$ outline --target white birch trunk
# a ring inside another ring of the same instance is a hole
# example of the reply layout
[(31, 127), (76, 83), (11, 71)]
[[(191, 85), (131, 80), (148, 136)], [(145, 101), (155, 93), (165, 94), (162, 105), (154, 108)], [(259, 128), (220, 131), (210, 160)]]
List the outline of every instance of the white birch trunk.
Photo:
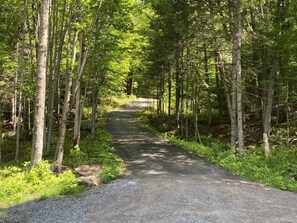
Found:
[(49, 12), (49, 6), (50, 0), (42, 0), (41, 5), (40, 24), (38, 36), (39, 41), (38, 52), (38, 58), (37, 81), (37, 89), (35, 110), (34, 125), (34, 138), (31, 157), (31, 167), (38, 163), (41, 162), (44, 142), (44, 124), (45, 110), (46, 88), (46, 72), (47, 56), (48, 34)]
[(238, 148), (238, 152), (239, 156), (242, 156), (244, 151), (243, 124), (243, 120), (242, 99), (242, 84), (241, 63), (241, 53), (242, 31), (242, 27), (241, 20), (242, 22), (241, 11), (241, 0), (237, 0), (235, 8), (235, 15), (236, 21), (234, 33), (233, 48), (233, 56), (234, 62), (233, 60), (234, 71), (236, 75), (236, 94), (237, 116), (237, 126)]

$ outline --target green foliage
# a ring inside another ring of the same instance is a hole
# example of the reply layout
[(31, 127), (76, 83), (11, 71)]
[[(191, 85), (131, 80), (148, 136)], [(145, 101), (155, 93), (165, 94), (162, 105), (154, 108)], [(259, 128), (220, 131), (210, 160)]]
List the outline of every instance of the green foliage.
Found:
[(265, 159), (263, 155), (263, 148), (257, 148), (246, 151), (245, 155), (243, 157), (239, 157), (230, 150), (225, 151), (221, 150), (219, 145), (215, 142), (208, 146), (204, 146), (195, 142), (189, 142), (181, 140), (172, 136), (166, 138), (177, 145), (198, 156), (206, 158), (212, 162), (223, 167), (231, 172), (255, 181), (282, 189), (297, 191), (297, 158), (291, 154), (296, 153), (297, 149), (296, 147), (283, 149), (275, 148), (273, 149), (272, 154), (269, 159)]
[(288, 144), (288, 133), (287, 129), (283, 128), (276, 128), (273, 133), (270, 137), (270, 142), (273, 144), (280, 145), (284, 145)]
[[(274, 147), (271, 152), (271, 156), (267, 159), (264, 158), (263, 152), (263, 148), (260, 147), (247, 149), (243, 157), (238, 157), (235, 152), (230, 149), (224, 149), (227, 147), (216, 139), (209, 137), (201, 137), (204, 146), (195, 142), (182, 140), (171, 134), (157, 132), (157, 134), (186, 150), (200, 157), (204, 157), (213, 163), (222, 167), (230, 171), (235, 174), (242, 176), (254, 181), (282, 189), (297, 191), (297, 147), (287, 147), (289, 148)], [(142, 112), (141, 119), (144, 126), (156, 132), (157, 131), (150, 126), (144, 112)]]
[(89, 135), (83, 139), (80, 143), (80, 150), (86, 155), (85, 162), (90, 164), (94, 163), (98, 163), (102, 166), (103, 170), (100, 174), (100, 177), (104, 183), (108, 183), (108, 182), (117, 178), (125, 172), (126, 166), (123, 160), (116, 154), (116, 150), (112, 146), (112, 138), (105, 128), (105, 120), (107, 111), (111, 109), (117, 108), (126, 104), (130, 102), (135, 99), (135, 96), (127, 96), (126, 94), (122, 94), (115, 97), (111, 97), (107, 98), (105, 102), (101, 106), (98, 123), (99, 125), (96, 131), (94, 136)]
[[(53, 196), (60, 195), (70, 195), (81, 191), (85, 188), (77, 185), (75, 176), (71, 171), (67, 171), (57, 176), (50, 169), (49, 161), (43, 161), (30, 169), (30, 162), (24, 162), (22, 166), (15, 166), (15, 163), (5, 163), (5, 167), (0, 172), (0, 208), (4, 208), (22, 202), (35, 199), (42, 199)], [(64, 164), (70, 166), (77, 166), (81, 164), (86, 164), (99, 163), (103, 168), (100, 176), (105, 183), (115, 179), (125, 171), (125, 165), (123, 160), (116, 155), (116, 151), (112, 146), (112, 139), (104, 127), (105, 116), (108, 109), (124, 105), (134, 99), (134, 96), (121, 95), (119, 98), (111, 97), (103, 104), (101, 104), (98, 121), (99, 125), (94, 136), (89, 135), (82, 137), (80, 145), (72, 148), (71, 137), (67, 137), (65, 145), (65, 157)], [(13, 152), (15, 148), (15, 142), (11, 140), (4, 140), (2, 146), (5, 154)], [(21, 150), (24, 154), (22, 160), (29, 160), (31, 142), (23, 141)], [(91, 111), (88, 107), (85, 111)], [(108, 103), (112, 105), (107, 106)]]
[(73, 160), (72, 161), (72, 166), (78, 166), (82, 164), (85, 160), (87, 155), (82, 151), (81, 150), (79, 146), (77, 145), (75, 146), (73, 146), (75, 147), (71, 149), (69, 155), (69, 159)]
[(77, 185), (75, 179), (75, 177), (71, 171), (67, 171), (57, 176), (52, 172), (50, 170), (50, 165), (47, 161), (43, 161), (35, 166), (29, 171), (29, 163), (24, 163), (24, 166), (22, 167), (9, 166), (0, 171), (0, 208), (5, 208), (12, 205), (22, 202), (30, 200), (39, 198), (43, 198), (51, 196), (62, 195), (67, 195), (79, 192), (84, 188)]
[(80, 146), (81, 150), (86, 154), (85, 162), (90, 163), (99, 163), (103, 168), (102, 172), (100, 173), (100, 177), (104, 183), (108, 183), (110, 181), (115, 179), (119, 176), (123, 174), (125, 170), (125, 165), (123, 160), (116, 155), (115, 150), (112, 146), (112, 140), (110, 135), (105, 129), (101, 127), (96, 132), (95, 137), (88, 136), (83, 140), (81, 141)]

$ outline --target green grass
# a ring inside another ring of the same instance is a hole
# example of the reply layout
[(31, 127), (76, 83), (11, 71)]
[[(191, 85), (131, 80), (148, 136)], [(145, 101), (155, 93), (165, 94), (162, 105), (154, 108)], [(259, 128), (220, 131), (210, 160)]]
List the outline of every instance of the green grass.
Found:
[(256, 182), (286, 190), (297, 191), (297, 147), (285, 147), (287, 148), (278, 147), (272, 148), (271, 155), (268, 159), (264, 159), (263, 148), (259, 147), (250, 148), (246, 150), (244, 156), (238, 157), (235, 152), (230, 149), (224, 144), (218, 140), (208, 137), (202, 137), (203, 145), (197, 143), (197, 142), (181, 140), (172, 134), (159, 132), (150, 125), (148, 120), (145, 116), (145, 111), (140, 114), (141, 122), (143, 126), (151, 130), (157, 134), (182, 148), (200, 157), (204, 157), (213, 163), (226, 169), (233, 173)]

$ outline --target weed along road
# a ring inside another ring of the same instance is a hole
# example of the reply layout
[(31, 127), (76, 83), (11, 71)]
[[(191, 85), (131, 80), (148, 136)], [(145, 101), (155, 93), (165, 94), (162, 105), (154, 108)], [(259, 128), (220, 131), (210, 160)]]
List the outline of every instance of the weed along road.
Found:
[(129, 105), (111, 113), (107, 123), (108, 128), (114, 139), (114, 144), (119, 154), (125, 161), (128, 167), (126, 176), (103, 187), (89, 190), (78, 196), (60, 199), (49, 199), (24, 205), (20, 207), (14, 207), (12, 213), (19, 214), (34, 210), (34, 217), (28, 215), (24, 222), (98, 222), (107, 223), (111, 222), (126, 223), (134, 222), (179, 223), (191, 223), (195, 222), (212, 223), (264, 222), (297, 223), (297, 194), (268, 187), (244, 180), (227, 172), (204, 160), (188, 153), (165, 141), (139, 126), (136, 116), (137, 111), (146, 104), (144, 99), (139, 99)]

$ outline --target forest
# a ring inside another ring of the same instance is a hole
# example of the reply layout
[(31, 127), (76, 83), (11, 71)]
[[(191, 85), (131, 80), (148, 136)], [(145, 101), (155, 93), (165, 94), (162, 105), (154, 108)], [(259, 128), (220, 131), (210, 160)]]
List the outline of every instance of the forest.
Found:
[[(104, 128), (104, 121), (110, 109), (139, 97), (156, 99), (153, 108), (140, 113), (142, 123), (177, 144), (233, 172), (263, 183), (289, 190), (297, 191), (297, 75), (297, 2), (290, 0), (212, 0), (109, 0), (8, 0), (0, 2), (0, 184), (0, 198), (5, 201), (0, 208), (28, 199), (26, 193), (35, 194), (47, 185), (57, 185), (52, 192), (47, 190), (39, 197), (79, 192), (83, 189), (73, 181), (74, 175), (67, 171), (57, 176), (48, 169), (53, 164), (59, 173), (64, 166), (75, 166), (85, 163), (99, 163), (104, 166), (103, 180), (107, 182), (118, 177), (125, 169), (123, 161), (115, 155), (110, 136)], [(29, 189), (21, 194), (15, 193), (26, 184), (30, 184)]]

